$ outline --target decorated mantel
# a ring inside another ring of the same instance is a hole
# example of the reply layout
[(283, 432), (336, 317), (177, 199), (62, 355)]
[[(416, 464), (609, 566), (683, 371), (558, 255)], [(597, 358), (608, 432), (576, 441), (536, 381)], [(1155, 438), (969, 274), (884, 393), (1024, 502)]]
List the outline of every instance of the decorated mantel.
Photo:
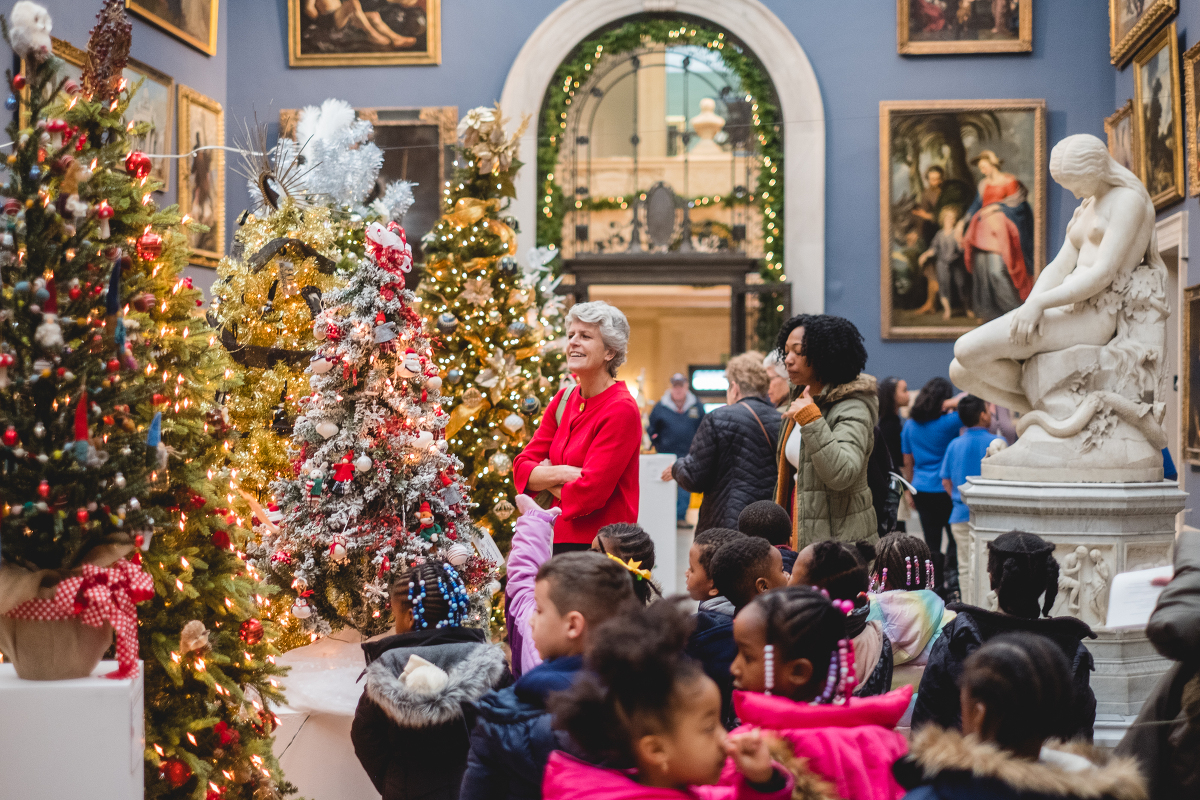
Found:
[(987, 543), (1013, 528), (1035, 533), (1055, 543), (1060, 570), (1059, 591), (1052, 614), (1078, 617), (1094, 628), (1099, 638), (1087, 641), (1097, 664), (1091, 682), (1098, 700), (1096, 734), (1098, 743), (1118, 739), (1166, 667), (1141, 630), (1105, 629), (1112, 577), (1118, 573), (1170, 564), (1177, 516), (1187, 498), (1175, 481), (1163, 481), (1164, 354), (1167, 322), (1166, 269), (1156, 246), (1154, 205), (1139, 178), (1112, 159), (1101, 140), (1084, 134), (1066, 137), (1052, 149), (1050, 167), (1053, 178), (1082, 201), (1069, 222), (1062, 250), (1040, 274), (1025, 304), (959, 338), (949, 373), (956, 386), (1020, 413), (1017, 443), (983, 459), (980, 478), (971, 478), (961, 492), (971, 512), (971, 603), (994, 609), (997, 603), (987, 578)]

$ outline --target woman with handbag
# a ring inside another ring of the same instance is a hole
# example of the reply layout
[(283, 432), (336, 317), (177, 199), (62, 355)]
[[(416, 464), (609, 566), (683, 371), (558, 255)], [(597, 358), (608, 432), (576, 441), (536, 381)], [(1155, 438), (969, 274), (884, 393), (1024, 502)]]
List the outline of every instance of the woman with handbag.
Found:
[(574, 305), (567, 314), (567, 369), (577, 378), (577, 385), (561, 390), (548, 405), (535, 435), (514, 461), (513, 475), (517, 492), (538, 496), (539, 504), (563, 509), (554, 527), (554, 553), (588, 549), (600, 528), (611, 523), (637, 523), (639, 496), (639, 456), (642, 433), (640, 409), (623, 382), (616, 380), (617, 369), (626, 359), (630, 327), (623, 313), (602, 300)]
[(712, 528), (738, 529), (738, 518), (742, 510), (752, 502), (772, 499), (776, 476), (774, 457), (780, 425), (780, 415), (767, 397), (770, 380), (761, 353), (749, 352), (732, 357), (726, 365), (727, 404), (705, 415), (697, 431), (687, 455), (678, 459), (661, 474), (664, 481), (675, 479), (684, 490), (704, 493), (696, 529), (697, 533)]

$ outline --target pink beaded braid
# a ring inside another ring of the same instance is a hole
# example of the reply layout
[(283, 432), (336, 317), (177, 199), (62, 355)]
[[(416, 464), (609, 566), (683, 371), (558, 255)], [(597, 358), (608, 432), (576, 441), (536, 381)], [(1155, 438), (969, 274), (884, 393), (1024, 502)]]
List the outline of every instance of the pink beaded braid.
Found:
[[(810, 705), (834, 704), (839, 705), (848, 703), (857, 682), (855, 669), (854, 650), (852, 643), (847, 637), (837, 642), (837, 656), (831, 658), (826, 682), (821, 692), (814, 700), (810, 701)], [(833, 606), (845, 615), (853, 612), (854, 602), (849, 600), (832, 600)], [(823, 589), (822, 593), (828, 596)]]

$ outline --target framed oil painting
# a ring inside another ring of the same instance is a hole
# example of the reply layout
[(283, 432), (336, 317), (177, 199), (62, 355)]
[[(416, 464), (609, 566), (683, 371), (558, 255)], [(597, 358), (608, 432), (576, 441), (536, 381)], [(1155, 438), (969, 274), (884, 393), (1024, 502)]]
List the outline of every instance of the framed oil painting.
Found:
[(1186, 118), (1188, 182), (1190, 195), (1200, 196), (1200, 135), (1198, 135), (1198, 116), (1200, 109), (1198, 91), (1200, 87), (1200, 77), (1197, 73), (1200, 68), (1200, 42), (1183, 54), (1184, 90), (1186, 101), (1181, 105)]
[(293, 67), (320, 66), (395, 65), (441, 64), (440, 38), (441, 0), (288, 0), (289, 65)]
[(1027, 52), (1032, 50), (1032, 0), (897, 0), (897, 35), (898, 53), (906, 55)]
[[(373, 141), (383, 152), (384, 160), (371, 197), (381, 195), (387, 185), (397, 180), (406, 180), (416, 184), (413, 188), (414, 202), (402, 221), (417, 264), (423, 261), (421, 238), (434, 227), (442, 213), (440, 188), (452, 173), (453, 149), (457, 141), (458, 107), (425, 107), (421, 108), (356, 108), (359, 117), (370, 121), (374, 127)], [(280, 136), (293, 138), (299, 110), (286, 109), (280, 111)], [(409, 277), (409, 283), (415, 287), (415, 278)]]
[(1029, 100), (904, 101), (880, 103), (881, 266), (881, 331), (884, 339), (955, 339), (978, 325), (1014, 309), (1024, 301), (1045, 262), (1046, 177), (1047, 165), (1045, 101)]
[(1182, 426), (1181, 434), (1185, 460), (1188, 464), (1200, 466), (1200, 285), (1184, 288), (1184, 346), (1182, 386)]
[(1139, 150), (1136, 144), (1135, 128), (1133, 122), (1133, 103), (1130, 99), (1119, 109), (1105, 119), (1105, 129), (1109, 153), (1117, 162), (1135, 174), (1139, 174), (1137, 158)]
[(1171, 24), (1156, 36), (1134, 57), (1134, 120), (1140, 151), (1138, 156), (1140, 175), (1158, 211), (1184, 198), (1184, 143), (1179, 75), (1178, 42), (1175, 23)]
[(135, 14), (208, 55), (216, 55), (217, 39), (219, 0), (126, 0), (126, 8)]
[[(141, 86), (131, 101), (126, 118), (136, 123), (149, 122), (152, 127), (146, 135), (134, 139), (133, 146), (150, 155), (171, 155), (172, 134), (174, 125), (175, 81), (168, 75), (133, 58), (129, 58), (122, 76), (131, 87), (141, 80)], [(60, 76), (79, 80), (87, 56), (86, 52), (61, 39), (52, 38), (53, 53), (62, 59), (65, 65)], [(171, 159), (154, 158), (151, 176), (162, 184), (156, 190), (166, 192), (170, 185)]]
[(225, 215), (224, 150), (199, 148), (224, 145), (223, 111), (220, 104), (181, 84), (179, 90), (178, 139), (180, 152), (191, 152), (190, 156), (178, 159), (178, 200), (181, 213), (208, 227), (208, 232), (189, 234), (189, 246), (193, 251), (192, 263), (215, 267), (225, 252), (224, 219)]
[(1138, 50), (1163, 24), (1178, 12), (1178, 0), (1108, 0), (1110, 25), (1110, 61), (1119, 68), (1124, 67)]

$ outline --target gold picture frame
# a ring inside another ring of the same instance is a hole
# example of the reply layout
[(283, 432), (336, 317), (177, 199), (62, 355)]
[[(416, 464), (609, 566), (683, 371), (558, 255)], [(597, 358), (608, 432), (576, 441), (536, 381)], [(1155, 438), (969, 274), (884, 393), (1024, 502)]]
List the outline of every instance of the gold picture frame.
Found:
[[(911, 0), (897, 0), (897, 53), (904, 55), (1005, 53), (1031, 52), (1033, 35), (1032, 0), (1019, 0), (1016, 38), (922, 38), (922, 32), (915, 29), (913, 20), (914, 6)], [(949, 32), (947, 24), (961, 30), (968, 30), (968, 21), (948, 20), (936, 20), (938, 33)], [(976, 28), (976, 35), (989, 35), (990, 30)], [(952, 11), (955, 4), (947, 4)]]
[(1200, 408), (1192, 408), (1193, 403), (1200, 402), (1200, 285), (1184, 288), (1183, 315), (1183, 364), (1181, 408), (1181, 455), (1186, 463), (1200, 466)]
[[(180, 83), (178, 102), (178, 140), (180, 152), (192, 155), (178, 159), (178, 201), (180, 212), (209, 227), (208, 233), (188, 233), (188, 243), (193, 252), (192, 264), (215, 267), (225, 255), (225, 168), (224, 139), (223, 109), (219, 103)], [(218, 149), (197, 150), (211, 145)]]
[[(936, 272), (918, 258), (928, 252), (944, 214), (950, 207), (965, 227), (967, 214), (980, 197), (982, 168), (977, 165), (988, 155), (1002, 163), (992, 173), (1001, 184), (1007, 179), (1020, 199), (1011, 205), (1023, 225), (1017, 232), (1030, 246), (1021, 248), (1022, 260), (1032, 261), (1031, 277), (1034, 281), (1046, 262), (1046, 200), (1047, 188), (1046, 103), (1040, 99), (880, 101), (880, 259), (881, 337), (886, 340), (955, 340), (987, 319), (967, 315), (975, 303), (975, 296), (966, 297), (966, 280), (947, 290), (947, 305), (960, 310), (944, 320)], [(968, 153), (963, 133), (970, 132), (971, 149)], [(939, 184), (933, 187), (933, 173), (938, 172)], [(933, 303), (933, 314), (923, 309)]]
[(1184, 90), (1187, 100), (1182, 106), (1187, 118), (1186, 126), (1187, 146), (1187, 161), (1189, 193), (1193, 196), (1200, 196), (1200, 139), (1197, 128), (1197, 115), (1200, 111), (1200, 97), (1197, 93), (1200, 89), (1200, 77), (1197, 73), (1200, 69), (1200, 42), (1190, 48), (1183, 54)]
[[(128, 58), (123, 75), (129, 86), (143, 78), (142, 87), (127, 112), (128, 119), (135, 122), (150, 121), (154, 126), (153, 131), (141, 140), (132, 142), (132, 146), (152, 156), (166, 156), (174, 154), (171, 147), (175, 124), (175, 80), (170, 76), (136, 59)], [(52, 36), (52, 52), (67, 65), (61, 77), (69, 77), (78, 81), (88, 58), (88, 53), (61, 39)], [(153, 158), (151, 177), (162, 184), (155, 191), (164, 192), (169, 190), (171, 169), (170, 158)], [(22, 95), (20, 110), (22, 128), (27, 124), (27, 89)]]
[[(126, 9), (134, 14), (191, 46), (210, 56), (216, 55), (217, 43), (219, 0), (187, 0), (187, 4), (200, 12), (188, 14), (187, 10), (180, 12), (178, 17), (169, 16), (169, 11), (161, 0), (126, 0)], [(195, 27), (207, 21), (207, 30)], [(203, 7), (206, 2), (208, 6), (207, 12)]]
[[(1110, 63), (1122, 69), (1159, 28), (1163, 24), (1178, 12), (1178, 0), (1138, 0), (1143, 7), (1139, 13), (1129, 5), (1130, 0), (1109, 0), (1110, 40)], [(1123, 13), (1122, 5), (1126, 6)]]
[[(1157, 212), (1185, 198), (1184, 159), (1184, 141), (1179, 80), (1180, 67), (1176, 26), (1174, 22), (1153, 37), (1134, 57), (1134, 118), (1139, 146), (1138, 160), (1140, 168), (1139, 176), (1146, 185)], [(1148, 118), (1154, 111), (1156, 100), (1160, 122), (1157, 127), (1161, 129), (1161, 114), (1168, 109), (1173, 116), (1169, 126), (1170, 134), (1165, 138), (1148, 135)], [(1147, 81), (1165, 79), (1169, 81), (1170, 102), (1164, 105), (1158, 97), (1148, 97)]]
[(1120, 164), (1135, 174), (1140, 174), (1138, 159), (1140, 148), (1133, 119), (1133, 102), (1131, 98), (1104, 121), (1104, 125), (1109, 153)]
[[(303, 0), (288, 0), (288, 45), (289, 67), (380, 66), (435, 65), (441, 64), (441, 0), (404, 0), (388, 5), (389, 18), (384, 19), (380, 13), (349, 13), (344, 20), (340, 18), (341, 10), (312, 17), (304, 15)], [(396, 40), (413, 39), (413, 44), (397, 44)]]

